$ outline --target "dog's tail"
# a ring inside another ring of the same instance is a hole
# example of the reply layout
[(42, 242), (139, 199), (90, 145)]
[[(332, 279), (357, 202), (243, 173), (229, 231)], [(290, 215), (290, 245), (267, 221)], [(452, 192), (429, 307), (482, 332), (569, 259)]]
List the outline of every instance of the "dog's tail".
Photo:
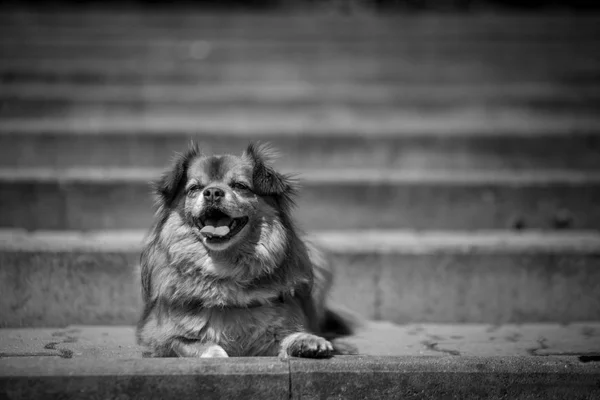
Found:
[(327, 339), (331, 340), (342, 337), (352, 335), (364, 325), (363, 320), (355, 314), (349, 311), (344, 309), (327, 307), (322, 316), (319, 326), (321, 335)]

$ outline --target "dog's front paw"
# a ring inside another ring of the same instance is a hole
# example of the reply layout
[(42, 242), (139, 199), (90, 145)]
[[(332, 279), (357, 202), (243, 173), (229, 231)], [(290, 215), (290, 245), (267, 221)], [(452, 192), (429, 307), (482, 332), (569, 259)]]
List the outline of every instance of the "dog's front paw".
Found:
[(281, 358), (286, 358), (290, 356), (294, 357), (315, 358), (327, 358), (332, 356), (333, 352), (333, 347), (330, 342), (323, 338), (309, 333), (295, 333), (287, 337), (282, 341), (280, 355)]
[(227, 358), (229, 357), (227, 353), (221, 346), (217, 345), (210, 345), (204, 350), (200, 356), (202, 358)]

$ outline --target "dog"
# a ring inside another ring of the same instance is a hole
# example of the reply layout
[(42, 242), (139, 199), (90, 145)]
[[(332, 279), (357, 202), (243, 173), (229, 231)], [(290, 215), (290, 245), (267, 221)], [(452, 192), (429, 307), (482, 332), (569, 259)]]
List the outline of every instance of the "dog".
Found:
[(324, 255), (299, 231), (292, 217), (292, 211), (298, 190), (297, 180), (292, 176), (280, 173), (272, 166), (274, 152), (268, 144), (251, 143), (241, 156), (229, 155), (203, 155), (197, 145), (192, 143), (186, 152), (178, 155), (171, 166), (154, 185), (158, 204), (155, 221), (145, 242), (141, 257), (141, 274), (143, 310), (136, 332), (138, 342), (149, 357), (202, 357), (265, 356), (323, 358), (338, 354), (356, 354), (356, 348), (335, 339), (352, 333), (356, 324), (349, 315), (326, 308), (325, 300), (332, 283), (332, 270)]

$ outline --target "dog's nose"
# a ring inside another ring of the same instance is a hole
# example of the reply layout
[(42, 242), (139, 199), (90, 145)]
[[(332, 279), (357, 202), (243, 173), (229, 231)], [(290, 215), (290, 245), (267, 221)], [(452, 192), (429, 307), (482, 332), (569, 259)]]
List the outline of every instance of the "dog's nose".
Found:
[(219, 188), (215, 187), (209, 187), (204, 190), (203, 193), (204, 198), (209, 201), (216, 201), (225, 196), (225, 194), (223, 190)]

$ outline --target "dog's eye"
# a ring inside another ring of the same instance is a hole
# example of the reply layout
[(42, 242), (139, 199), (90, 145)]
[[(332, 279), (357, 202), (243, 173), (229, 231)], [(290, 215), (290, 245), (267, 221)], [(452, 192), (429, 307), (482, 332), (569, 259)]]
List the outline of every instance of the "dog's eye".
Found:
[(235, 190), (250, 190), (250, 189), (246, 184), (239, 182), (233, 182), (230, 186)]
[(202, 186), (198, 185), (191, 185), (187, 190), (187, 195), (190, 196), (195, 196), (202, 188)]

